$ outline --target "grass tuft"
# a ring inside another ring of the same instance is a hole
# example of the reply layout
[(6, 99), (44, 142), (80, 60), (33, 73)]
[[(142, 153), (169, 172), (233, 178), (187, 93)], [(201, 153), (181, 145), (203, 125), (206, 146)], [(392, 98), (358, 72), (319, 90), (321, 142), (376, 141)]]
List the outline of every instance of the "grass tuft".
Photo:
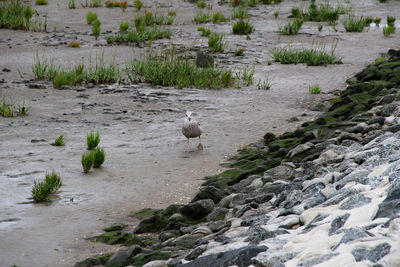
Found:
[(170, 38), (172, 34), (170, 30), (169, 30), (154, 28), (150, 29), (144, 28), (142, 29), (144, 30), (136, 31), (131, 30), (125, 33), (105, 37), (106, 40), (108, 44), (115, 43), (119, 44), (123, 43), (137, 43), (137, 44), (150, 40), (155, 40), (165, 38)]
[(250, 17), (248, 13), (248, 9), (245, 7), (238, 7), (233, 10), (232, 15), (231, 14), (232, 19), (246, 19)]
[(63, 134), (61, 135), (57, 138), (56, 138), (54, 143), (51, 145), (58, 146), (65, 146), (65, 137)]
[(238, 56), (243, 56), (244, 54), (245, 49), (241, 48), (240, 48), (236, 50), (234, 54), (236, 58)]
[(327, 21), (333, 23), (338, 20), (340, 15), (350, 12), (351, 8), (347, 8), (340, 6), (334, 8), (330, 5), (329, 1), (325, 1), (320, 3), (318, 7), (314, 0), (312, 0), (309, 6), (306, 10), (302, 10), (299, 8), (292, 8), (291, 11), (292, 17), (297, 18), (303, 19), (305, 21), (314, 21), (318, 22), (323, 21)]
[(143, 3), (139, 0), (134, 0), (134, 6), (136, 9), (136, 10), (140, 11), (143, 5)]
[(83, 172), (86, 173), (88, 173), (92, 167), (94, 162), (93, 153), (91, 152), (86, 152), (82, 154), (81, 163), (83, 168)]
[(206, 23), (210, 22), (212, 18), (211, 15), (212, 14), (205, 13), (201, 11), (200, 11), (196, 13), (194, 19), (195, 23), (199, 24)]
[(232, 29), (233, 33), (236, 34), (241, 34), (241, 35), (245, 34), (249, 34), (253, 32), (254, 32), (254, 25), (248, 21), (241, 20), (233, 24)]
[(27, 30), (31, 29), (31, 20), (35, 12), (28, 6), (23, 5), (21, 1), (15, 0), (7, 1), (4, 4), (0, 5), (0, 28), (5, 28), (17, 30)]
[(162, 57), (148, 57), (140, 61), (134, 60), (127, 69), (127, 73), (129, 80), (133, 83), (146, 82), (153, 85), (170, 86), (174, 86), (179, 88), (190, 87), (216, 89), (230, 87), (235, 85), (236, 79), (231, 70), (215, 67), (203, 68), (196, 66), (196, 63), (191, 59), (185, 56), (178, 56), (171, 52)]
[(208, 40), (208, 45), (212, 53), (221, 52), (225, 51), (224, 50), (225, 44), (223, 40), (224, 38), (223, 34), (215, 33), (211, 33)]
[(59, 189), (62, 185), (62, 180), (58, 174), (57, 175), (54, 171), (50, 174), (46, 174), (45, 180), (43, 181), (36, 181), (35, 179), (32, 189), (32, 196), (34, 200), (36, 203), (43, 202), (47, 202), (49, 201), (51, 196), (58, 192)]
[(314, 84), (316, 85), (309, 86), (309, 92), (312, 94), (317, 94), (321, 93), (321, 89), (318, 84)]
[(126, 32), (128, 29), (130, 25), (129, 26), (129, 22), (121, 22), (120, 25), (120, 31), (122, 32)]
[(88, 150), (92, 150), (96, 148), (100, 142), (100, 136), (99, 132), (93, 133), (95, 132), (89, 132), (91, 133), (87, 133), (86, 144), (87, 144), (87, 148)]
[(348, 32), (362, 32), (365, 26), (367, 26), (366, 23), (365, 19), (361, 16), (362, 17), (357, 17), (353, 15), (349, 15), (348, 17), (343, 20), (343, 25), (347, 33)]
[(48, 4), (47, 0), (36, 0), (35, 3), (37, 5), (48, 5)]
[(287, 35), (296, 35), (300, 29), (303, 23), (303, 20), (301, 19), (296, 18), (293, 22), (287, 22), (287, 24), (282, 27), (281, 25), (279, 28), (279, 30), (280, 34)]
[(309, 49), (300, 49), (282, 48), (278, 48), (271, 51), (275, 61), (279, 62), (283, 64), (290, 64), (305, 63), (309, 66), (315, 66), (331, 64), (342, 64), (342, 58), (337, 57), (334, 53), (335, 47), (333, 47), (330, 53), (325, 51), (325, 46), (321, 45), (317, 45), (315, 48)]
[(81, 44), (80, 42), (74, 40), (70, 42), (68, 46), (74, 48), (79, 48)]
[(101, 148), (97, 147), (96, 149), (92, 151), (93, 157), (93, 168), (98, 168), (104, 163), (105, 159), (105, 153), (103, 148)]
[(272, 86), (271, 80), (268, 75), (264, 80), (259, 79), (257, 84), (257, 88), (260, 90), (269, 90)]
[(203, 1), (202, 1), (198, 3), (197, 6), (197, 7), (202, 9), (206, 7), (208, 5)]
[(96, 19), (97, 21), (97, 14), (94, 12), (89, 11), (86, 16), (87, 24), (89, 24), (89, 25), (93, 23)]
[(227, 19), (223, 14), (221, 11), (218, 11), (214, 13), (212, 17), (212, 22), (215, 23), (219, 23), (226, 22), (227, 20)]

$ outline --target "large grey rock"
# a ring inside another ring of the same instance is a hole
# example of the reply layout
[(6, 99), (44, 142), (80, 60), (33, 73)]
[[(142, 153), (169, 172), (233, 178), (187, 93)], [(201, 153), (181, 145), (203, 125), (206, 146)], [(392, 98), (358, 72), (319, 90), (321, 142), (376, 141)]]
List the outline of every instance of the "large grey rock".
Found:
[(340, 254), (338, 253), (328, 253), (330, 254), (326, 254), (321, 256), (312, 257), (314, 258), (310, 259), (303, 263), (301, 263), (297, 266), (307, 267), (310, 267), (324, 262)]
[(348, 210), (365, 205), (371, 202), (371, 198), (368, 198), (366, 197), (362, 194), (357, 194), (349, 197), (340, 207), (340, 209), (344, 210)]
[(381, 259), (388, 254), (389, 254), (391, 248), (390, 244), (386, 243), (382, 243), (371, 249), (363, 248), (357, 248), (352, 251), (352, 253), (356, 261), (357, 262), (365, 260), (368, 260), (375, 263)]
[(199, 200), (206, 199), (211, 199), (216, 204), (223, 198), (227, 195), (221, 190), (211, 185), (210, 185), (202, 189), (201, 189), (201, 190), (193, 199), (191, 202), (195, 202)]
[(268, 170), (264, 173), (264, 177), (268, 177), (269, 176), (273, 178), (275, 180), (289, 180), (293, 179), (295, 171), (294, 170), (294, 169), (288, 166), (284, 165), (280, 165), (278, 166)]
[(248, 266), (252, 264), (251, 259), (261, 252), (267, 251), (268, 247), (264, 246), (248, 246), (242, 248), (223, 252), (202, 257), (196, 259), (190, 262), (185, 264), (180, 264), (176, 266), (196, 267), (203, 266), (218, 266), (225, 267), (234, 265), (241, 266)]
[(180, 212), (184, 215), (196, 220), (201, 219), (208, 215), (210, 213), (211, 213), (215, 206), (214, 202), (210, 199), (202, 199), (204, 200), (200, 200), (193, 203), (189, 203), (188, 205), (184, 206), (180, 209)]
[(329, 235), (333, 235), (336, 231), (342, 227), (350, 216), (350, 214), (348, 213), (345, 214), (337, 217), (331, 222), (331, 227), (329, 233)]
[(207, 215), (207, 221), (217, 221), (222, 220), (224, 219), (226, 214), (228, 213), (228, 209), (227, 208), (217, 207), (211, 213)]
[(379, 208), (375, 218), (379, 218), (384, 217), (393, 218), (397, 216), (399, 214), (400, 210), (400, 179), (396, 179), (389, 188), (387, 196), (381, 204), (379, 204)]

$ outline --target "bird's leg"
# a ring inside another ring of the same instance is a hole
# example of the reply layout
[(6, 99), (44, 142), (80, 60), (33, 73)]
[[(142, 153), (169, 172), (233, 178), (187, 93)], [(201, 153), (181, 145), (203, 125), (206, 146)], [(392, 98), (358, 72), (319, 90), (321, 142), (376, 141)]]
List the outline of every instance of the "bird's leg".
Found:
[(203, 150), (203, 145), (201, 143), (201, 139), (199, 135), (199, 145), (197, 146), (198, 150)]
[(189, 142), (189, 138), (187, 138), (187, 147), (186, 152), (189, 152), (190, 151)]

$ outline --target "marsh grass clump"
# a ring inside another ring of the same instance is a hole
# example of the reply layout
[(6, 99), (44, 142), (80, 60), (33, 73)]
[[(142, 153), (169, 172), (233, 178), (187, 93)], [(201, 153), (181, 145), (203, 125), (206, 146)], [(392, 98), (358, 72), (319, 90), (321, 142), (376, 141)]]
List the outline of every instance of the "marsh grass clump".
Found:
[(35, 4), (38, 5), (48, 5), (48, 4), (47, 0), (35, 0)]
[(53, 144), (51, 145), (58, 146), (65, 146), (65, 137), (63, 134), (61, 135), (57, 138), (55, 140)]
[(368, 26), (375, 21), (374, 20), (372, 17), (367, 16), (367, 17), (364, 18), (365, 24), (367, 26)]
[(206, 37), (210, 36), (211, 32), (211, 30), (207, 28), (201, 27), (200, 28), (199, 26), (198, 31), (201, 31), (201, 36)]
[(232, 29), (232, 31), (234, 34), (247, 35), (253, 32), (254, 32), (254, 25), (248, 21), (241, 20), (233, 24)]
[(139, 11), (140, 11), (143, 5), (143, 2), (139, 0), (134, 0), (134, 6), (138, 12)]
[(53, 61), (49, 61), (44, 56), (41, 60), (37, 54), (35, 58), (35, 63), (32, 69), (36, 80), (47, 79), (52, 80), (55, 87), (59, 88), (64, 85), (76, 85), (84, 83), (103, 84), (114, 83), (121, 80), (121, 70), (114, 62), (107, 64), (104, 62), (103, 57), (96, 58), (95, 64), (90, 63), (87, 67), (83, 62), (70, 69), (65, 69), (60, 66), (56, 66)]
[(18, 30), (31, 30), (32, 26), (31, 20), (35, 12), (28, 6), (23, 5), (21, 1), (17, 0), (11, 0), (6, 2), (0, 6), (0, 28), (4, 28)]
[(277, 19), (279, 15), (279, 12), (277, 11), (276, 10), (273, 14), (275, 19)]
[(206, 68), (198, 67), (195, 61), (184, 55), (175, 55), (173, 51), (162, 56), (151, 56), (141, 60), (134, 60), (126, 69), (129, 80), (133, 83), (139, 83), (143, 82), (153, 84), (151, 85), (171, 86), (175, 86), (179, 88), (190, 87), (216, 89), (230, 87), (235, 85), (236, 79), (231, 70), (223, 68), (211, 67)]
[(100, 20), (96, 19), (93, 23), (92, 30), (92, 32), (96, 39), (97, 40), (100, 34), (101, 30), (101, 24)]
[(124, 13), (125, 11), (128, 7), (128, 2), (126, 1), (121, 1), (119, 6), (123, 11)]
[(135, 22), (135, 26), (137, 30), (143, 30), (145, 26), (164, 25), (171, 25), (175, 19), (176, 15), (171, 14), (171, 15), (166, 16), (160, 15), (153, 15), (153, 13), (148, 11), (146, 11), (144, 15), (136, 17), (134, 20)]
[(297, 8), (292, 8), (291, 11), (292, 17), (297, 18), (303, 19), (305, 21), (317, 21), (315, 22), (326, 21), (332, 23), (336, 22), (339, 18), (340, 15), (350, 12), (351, 8), (346, 8), (338, 5), (335, 9), (330, 5), (329, 1), (325, 1), (320, 3), (318, 7), (314, 0), (312, 0), (308, 8), (304, 10)]
[(70, 42), (68, 46), (74, 48), (80, 48), (81, 43), (77, 41), (74, 40)]
[(284, 0), (262, 0), (262, 3), (268, 5), (274, 4), (278, 4), (282, 2)]
[(381, 22), (381, 18), (377, 17), (376, 17), (373, 22), (377, 25), (375, 26), (379, 26), (380, 22)]
[(76, 9), (76, 0), (69, 0), (68, 4), (68, 8), (71, 9)]
[(309, 86), (309, 92), (312, 94), (319, 94), (321, 93), (321, 89), (318, 84), (314, 84), (316, 85)]
[(129, 28), (130, 24), (129, 26), (129, 22), (121, 22), (120, 25), (120, 31), (122, 32), (126, 32)]
[(92, 8), (97, 7), (101, 7), (102, 5), (102, 1), (100, 0), (85, 0), (85, 2), (80, 5), (83, 7), (90, 7)]
[(243, 70), (237, 73), (236, 73), (238, 80), (241, 80), (242, 82), (242, 86), (249, 86), (253, 84), (254, 79), (254, 75), (255, 71), (254, 67), (249, 69), (248, 67), (245, 67)]
[(223, 40), (224, 40), (224, 38), (223, 34), (216, 33), (212, 33), (209, 35), (208, 44), (209, 48), (212, 53), (221, 52), (225, 51), (224, 50), (225, 44)]
[(221, 11), (218, 11), (214, 13), (212, 17), (212, 22), (215, 23), (219, 23), (226, 22), (227, 20), (227, 19), (223, 14)]
[(232, 19), (246, 19), (250, 17), (248, 13), (248, 9), (245, 7), (237, 7), (239, 8), (235, 8), (232, 13)]
[(357, 17), (353, 15), (349, 15), (348, 17), (343, 20), (343, 25), (347, 33), (348, 32), (362, 32), (365, 26), (367, 25), (365, 19), (361, 16), (362, 17)]
[(28, 115), (28, 113), (31, 108), (31, 107), (25, 104), (25, 102), (24, 102), (17, 104), (17, 114), (20, 116), (24, 116)]
[(165, 38), (170, 38), (172, 34), (170, 30), (168, 29), (164, 29), (154, 28), (150, 29), (146, 28), (139, 28), (139, 32), (137, 29), (136, 31), (132, 30), (128, 31), (128, 32), (112, 36), (109, 36), (105, 37), (106, 40), (108, 44), (115, 43), (119, 44), (128, 43), (137, 43), (137, 44), (150, 40), (155, 40)]
[(296, 18), (293, 22), (287, 22), (287, 24), (282, 27), (281, 25), (279, 28), (279, 30), (280, 34), (287, 35), (296, 35), (299, 31), (303, 23), (303, 20), (301, 19)]
[(256, 7), (258, 5), (259, 1), (260, 0), (249, 0), (248, 2), (248, 6), (251, 7)]
[(94, 149), (91, 153), (93, 154), (93, 168), (99, 168), (104, 163), (105, 159), (105, 153), (103, 148), (96, 147), (98, 148)]
[(94, 12), (89, 11), (86, 16), (87, 24), (89, 24), (89, 25), (93, 23), (96, 19), (97, 21), (97, 14)]
[(318, 45), (310, 49), (292, 49), (291, 47), (287, 48), (278, 48), (271, 51), (272, 55), (277, 63), (278, 62), (285, 64), (293, 64), (304, 63), (310, 66), (317, 66), (331, 64), (342, 64), (342, 58), (338, 57), (334, 54), (335, 48), (335, 44), (332, 48), (331, 52), (325, 52), (325, 45)]
[(35, 179), (32, 189), (32, 196), (34, 200), (36, 203), (43, 202), (48, 202), (53, 195), (57, 193), (59, 189), (62, 185), (62, 180), (58, 174), (53, 171), (51, 174), (46, 174), (45, 179), (44, 181), (36, 181)]
[(245, 55), (244, 54), (245, 49), (241, 48), (240, 48), (236, 50), (234, 54), (235, 56), (236, 57), (241, 56)]
[(212, 18), (211, 15), (211, 14), (200, 11), (196, 13), (194, 19), (195, 23), (199, 24), (206, 23), (210, 22)]
[(100, 135), (98, 131), (95, 133), (93, 132), (87, 133), (86, 141), (87, 147), (88, 150), (92, 150), (96, 148), (100, 142)]
[(395, 17), (389, 16), (387, 16), (387, 24), (390, 25), (394, 26), (395, 20), (396, 20)]
[(391, 25), (390, 24), (386, 25), (384, 28), (383, 26), (382, 32), (385, 37), (390, 36), (388, 35), (394, 34), (396, 29), (394, 25)]
[(4, 97), (2, 101), (0, 103), (0, 115), (2, 115), (4, 117), (14, 117), (14, 105), (12, 103), (8, 103)]
[(197, 5), (197, 7), (202, 9), (206, 7), (207, 5), (204, 1), (200, 1)]
[(90, 150), (90, 152), (86, 152), (82, 154), (81, 160), (82, 168), (83, 166), (83, 171), (84, 173), (88, 173), (92, 167), (94, 161), (93, 154)]
[(269, 74), (267, 77), (262, 80), (263, 79), (259, 79), (257, 83), (257, 88), (260, 90), (267, 90), (271, 89), (272, 85), (271, 80), (269, 76)]

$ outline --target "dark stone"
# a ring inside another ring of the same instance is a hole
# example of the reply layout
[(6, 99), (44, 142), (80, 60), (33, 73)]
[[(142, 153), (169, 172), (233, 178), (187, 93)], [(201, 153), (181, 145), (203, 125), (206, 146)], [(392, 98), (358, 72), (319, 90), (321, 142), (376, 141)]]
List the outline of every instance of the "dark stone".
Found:
[(271, 133), (272, 132), (267, 132), (264, 136), (263, 138), (266, 145), (267, 145), (276, 139), (276, 138), (275, 134)]
[(227, 195), (221, 190), (211, 185), (209, 185), (201, 190), (192, 200), (191, 202), (195, 202), (199, 200), (206, 199), (211, 199), (216, 204), (224, 197)]
[(197, 258), (205, 251), (207, 247), (205, 246), (200, 246), (196, 248), (191, 251), (185, 258), (185, 260), (189, 260), (189, 261), (193, 260)]
[(131, 265), (136, 266), (142, 266), (147, 263), (151, 261), (160, 260), (166, 260), (170, 258), (171, 254), (171, 252), (167, 251), (155, 251), (153, 252), (149, 252), (141, 253), (137, 255), (132, 259), (131, 264)]
[(350, 241), (361, 239), (361, 238), (373, 236), (372, 234), (367, 231), (364, 230), (364, 229), (356, 227), (352, 228), (346, 229), (341, 230), (346, 233), (344, 235), (338, 244), (333, 248), (333, 250), (337, 250), (335, 249), (341, 245), (339, 244), (345, 243), (352, 242)]
[(263, 228), (259, 226), (254, 226), (256, 227), (250, 227), (247, 232), (248, 237), (247, 238), (245, 241), (245, 242), (249, 242), (253, 245), (257, 245), (262, 241), (269, 238), (275, 237), (275, 234), (272, 232), (268, 231)]
[(353, 195), (348, 198), (340, 207), (340, 209), (345, 210), (354, 209), (352, 208), (360, 207), (367, 204), (371, 202), (371, 198), (368, 198), (366, 197), (362, 194), (356, 194), (358, 195)]
[(212, 56), (208, 54), (204, 54), (203, 52), (199, 51), (197, 53), (196, 61), (196, 65), (199, 67), (206, 68), (210, 67), (213, 68), (214, 66), (214, 60), (213, 56)]
[(217, 221), (222, 220), (224, 219), (226, 214), (228, 213), (228, 209), (220, 207), (216, 207), (207, 217), (207, 221)]
[(225, 267), (234, 265), (241, 266), (248, 266), (252, 264), (251, 259), (260, 253), (265, 251), (269, 248), (265, 246), (248, 246), (243, 248), (227, 251), (198, 258), (188, 263), (184, 264), (178, 264), (177, 266), (197, 267), (202, 266), (216, 266)]
[(166, 226), (167, 222), (166, 218), (159, 214), (156, 214), (146, 219), (142, 220), (136, 228), (135, 231), (136, 234), (143, 233), (157, 232), (161, 230)]
[(83, 260), (85, 261), (78, 262), (73, 266), (75, 267), (90, 267), (98, 265), (104, 265), (112, 255), (114, 253), (107, 253), (107, 254), (96, 256)]
[(345, 214), (337, 217), (331, 222), (331, 228), (329, 232), (329, 235), (333, 235), (336, 231), (342, 227), (350, 216), (350, 214), (348, 213)]
[(339, 253), (331, 253), (324, 255), (315, 257), (303, 263), (301, 263), (297, 266), (310, 267), (319, 264), (328, 260), (334, 257), (339, 255)]
[(386, 243), (382, 243), (371, 249), (361, 248), (357, 248), (352, 251), (352, 253), (356, 261), (357, 262), (365, 260), (368, 260), (375, 263), (381, 259), (388, 254), (389, 254), (391, 247), (388, 243), (384, 242)]
[(381, 116), (386, 117), (388, 117), (392, 115), (399, 105), (395, 103), (391, 103), (391, 104), (384, 105), (384, 106), (381, 111)]
[(211, 213), (215, 206), (213, 200), (209, 199), (204, 199), (194, 202), (182, 207), (180, 210), (181, 213), (186, 216), (195, 220), (201, 219), (208, 215), (210, 213)]
[(33, 89), (46, 89), (47, 87), (46, 85), (42, 84), (29, 84), (28, 88)]
[(251, 226), (264, 225), (269, 221), (270, 217), (270, 216), (263, 214), (265, 215), (254, 216), (243, 218), (243, 220), (240, 225), (243, 226)]
[(265, 203), (272, 199), (274, 195), (272, 194), (258, 194), (257, 196), (249, 198), (246, 198), (245, 201), (246, 205), (248, 203), (254, 202), (260, 204)]
[(389, 187), (387, 196), (383, 202), (379, 204), (379, 208), (377, 213), (374, 219), (383, 217), (394, 218), (400, 211), (400, 179), (398, 179), (393, 182), (391, 186)]
[(291, 180), (294, 176), (294, 172), (293, 168), (287, 166), (281, 165), (270, 169), (264, 173), (264, 175), (268, 175), (272, 177), (276, 180)]

